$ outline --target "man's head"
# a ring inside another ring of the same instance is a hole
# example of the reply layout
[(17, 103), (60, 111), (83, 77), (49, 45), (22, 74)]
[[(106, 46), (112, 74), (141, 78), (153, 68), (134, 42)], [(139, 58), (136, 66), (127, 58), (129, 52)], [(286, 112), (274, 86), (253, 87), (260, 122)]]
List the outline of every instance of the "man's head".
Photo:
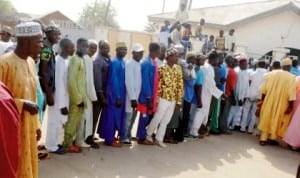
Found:
[(141, 44), (137, 43), (133, 45), (132, 50), (132, 56), (134, 60), (139, 61), (143, 58), (144, 50), (143, 46)]
[(282, 63), (282, 70), (290, 72), (289, 71), (291, 70), (292, 64), (292, 60), (290, 58), (286, 58), (284, 59), (283, 59), (281, 63)]
[(186, 61), (188, 64), (195, 64), (196, 57), (195, 53), (191, 52), (190, 52), (187, 54)]
[(223, 64), (225, 56), (224, 53), (220, 53), (222, 52), (218, 53), (219, 63), (219, 64)]
[(186, 4), (185, 3), (181, 3), (180, 6), (180, 10), (183, 11), (186, 9)]
[(232, 36), (234, 35), (235, 30), (234, 29), (230, 29), (229, 31), (229, 35)]
[(51, 25), (47, 26), (44, 30), (44, 31), (46, 35), (46, 37), (51, 44), (53, 45), (57, 43), (58, 43), (58, 42), (60, 38), (61, 33), (59, 29), (57, 29), (59, 28), (53, 25)]
[(165, 22), (164, 22), (166, 26), (169, 26), (170, 25), (170, 21), (169, 20), (165, 20)]
[(178, 59), (178, 54), (177, 50), (173, 47), (169, 47), (166, 52), (166, 58), (167, 64), (172, 66), (173, 65), (177, 63)]
[(200, 25), (203, 26), (205, 25), (205, 20), (206, 19), (202, 18), (200, 20)]
[(76, 48), (76, 52), (81, 55), (83, 56), (84, 55), (88, 54), (88, 50), (89, 48), (88, 44), (88, 40), (84, 38), (79, 38), (77, 41)]
[(209, 39), (210, 41), (214, 41), (214, 36), (212, 35), (210, 35)]
[(272, 65), (272, 70), (277, 70), (281, 69), (281, 65), (280, 61), (274, 61)]
[(297, 66), (298, 68), (298, 60), (296, 59), (295, 58), (292, 62), (292, 66), (296, 68)]
[(198, 66), (203, 66), (207, 57), (203, 55), (199, 54), (197, 56), (196, 54), (195, 60), (195, 64)]
[(100, 54), (105, 57), (108, 58), (109, 58), (110, 47), (108, 42), (104, 40), (100, 40), (98, 44), (99, 51), (99, 55)]
[(180, 58), (184, 58), (184, 46), (181, 44), (177, 44), (175, 46), (174, 44), (174, 48), (177, 50), (179, 57)]
[(224, 30), (220, 30), (219, 32), (219, 36), (222, 37), (224, 36)]
[(257, 63), (257, 68), (266, 68), (266, 61), (263, 59), (259, 59)]
[(246, 58), (243, 57), (239, 59), (239, 66), (241, 70), (246, 70), (248, 65), (248, 62)]
[(34, 58), (38, 58), (39, 55), (42, 47), (43, 47), (42, 38), (42, 30), (41, 25), (35, 22), (27, 22), (16, 25), (16, 29), (17, 44), (16, 51), (21, 51), (22, 54), (20, 55), (25, 56), (30, 56)]
[(161, 60), (164, 60), (166, 56), (165, 52), (166, 54), (166, 45), (164, 43), (160, 43), (160, 53), (158, 58)]
[(118, 42), (116, 45), (116, 53), (117, 57), (122, 58), (122, 59), (126, 56), (127, 52), (127, 47), (125, 42)]
[(149, 50), (150, 56), (153, 60), (154, 59), (160, 56), (160, 45), (158, 43), (152, 42), (149, 44)]
[(91, 57), (93, 57), (97, 51), (97, 41), (93, 40), (89, 39), (91, 40), (88, 40), (89, 50), (88, 55)]
[(219, 64), (218, 53), (214, 51), (211, 53), (210, 53), (208, 58), (209, 60), (209, 64), (211, 64), (213, 66), (217, 66)]
[(68, 38), (64, 38), (60, 41), (59, 45), (61, 49), (61, 53), (63, 53), (71, 56), (73, 55), (75, 51), (75, 47), (73, 42), (69, 39)]
[(8, 42), (10, 39), (12, 35), (12, 29), (10, 27), (6, 26), (5, 25), (2, 29), (0, 35), (1, 33), (1, 40), (4, 42)]

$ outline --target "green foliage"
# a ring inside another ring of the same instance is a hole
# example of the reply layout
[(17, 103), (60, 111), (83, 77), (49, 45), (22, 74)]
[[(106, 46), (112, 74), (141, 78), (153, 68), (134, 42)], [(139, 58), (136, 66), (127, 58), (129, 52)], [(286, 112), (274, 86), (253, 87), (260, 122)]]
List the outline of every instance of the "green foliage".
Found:
[(108, 12), (107, 16), (107, 20), (105, 23), (105, 15), (107, 7), (107, 3), (102, 1), (101, 1), (96, 3), (86, 4), (85, 6), (80, 14), (79, 20), (79, 24), (84, 27), (89, 28), (93, 28), (100, 25), (104, 25), (112, 27), (119, 27), (119, 26), (115, 18), (116, 18), (117, 14), (116, 9), (110, 6)]

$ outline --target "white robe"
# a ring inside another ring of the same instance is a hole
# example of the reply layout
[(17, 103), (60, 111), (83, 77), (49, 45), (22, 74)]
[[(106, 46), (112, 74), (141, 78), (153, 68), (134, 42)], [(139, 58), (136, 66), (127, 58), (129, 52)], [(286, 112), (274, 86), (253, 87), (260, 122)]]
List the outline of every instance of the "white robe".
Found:
[(85, 122), (84, 136), (86, 137), (93, 134), (93, 112), (92, 103), (93, 101), (97, 101), (97, 97), (94, 84), (93, 66), (93, 62), (92, 58), (85, 54), (84, 59), (86, 70), (86, 89), (88, 98), (87, 99), (87, 107), (84, 112), (84, 119), (81, 121), (83, 122), (81, 125), (83, 124), (84, 126), (84, 120)]
[(47, 129), (46, 140), (45, 144), (47, 149), (50, 151), (56, 151), (58, 148), (57, 144), (59, 144), (59, 134), (62, 128), (62, 125), (67, 121), (68, 115), (62, 115), (60, 111), (60, 109), (65, 107), (69, 108), (69, 96), (67, 84), (68, 80), (68, 60), (67, 60), (63, 58), (59, 55), (56, 56), (55, 73), (55, 87), (54, 99), (55, 103), (54, 106), (48, 106), (48, 124)]
[(223, 93), (222, 91), (217, 88), (214, 78), (215, 77), (214, 70), (211, 64), (206, 63), (203, 68), (204, 75), (204, 79), (203, 83), (201, 96), (202, 102), (202, 108), (197, 108), (194, 116), (190, 116), (193, 117), (193, 122), (192, 127), (190, 133), (191, 135), (198, 136), (198, 130), (202, 124), (206, 125), (207, 124), (210, 107), (211, 100), (212, 96), (217, 97), (215, 98), (220, 98)]

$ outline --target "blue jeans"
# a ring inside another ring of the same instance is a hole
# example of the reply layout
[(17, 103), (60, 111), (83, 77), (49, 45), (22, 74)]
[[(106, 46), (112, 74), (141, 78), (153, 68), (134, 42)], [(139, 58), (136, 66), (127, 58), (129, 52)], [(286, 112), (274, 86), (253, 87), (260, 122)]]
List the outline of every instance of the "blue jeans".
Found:
[(126, 112), (126, 119), (123, 126), (124, 128), (124, 136), (120, 139), (124, 142), (129, 142), (132, 136), (131, 135), (131, 131), (137, 115), (137, 110), (132, 111), (134, 112)]

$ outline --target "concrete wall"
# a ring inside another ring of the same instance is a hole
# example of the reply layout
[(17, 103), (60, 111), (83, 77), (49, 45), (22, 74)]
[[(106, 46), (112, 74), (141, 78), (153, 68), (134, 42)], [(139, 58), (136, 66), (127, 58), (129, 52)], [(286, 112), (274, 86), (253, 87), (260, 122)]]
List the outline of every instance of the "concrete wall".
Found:
[(236, 31), (236, 35), (238, 43), (243, 44), (247, 46), (247, 50), (249, 54), (253, 53), (262, 55), (278, 47), (291, 47), (300, 49), (300, 16), (291, 11), (287, 12), (283, 12), (279, 14), (265, 18), (259, 20), (245, 25), (237, 28)]
[(148, 46), (150, 42), (157, 42), (158, 40), (157, 34), (152, 34), (144, 32), (127, 31), (111, 28), (102, 27), (95, 30), (96, 31), (91, 31), (83, 29), (69, 28), (61, 28), (62, 35), (61, 37), (69, 36), (67, 37), (71, 39), (71, 40), (75, 42), (78, 38), (83, 37), (89, 39), (94, 39), (98, 41), (101, 40), (105, 40), (109, 41), (110, 45), (110, 53), (112, 57), (115, 56), (115, 46), (117, 42), (121, 41), (126, 43), (128, 48), (128, 53), (126, 57), (126, 58), (130, 58), (131, 56), (131, 49), (134, 43), (141, 43), (144, 47), (145, 50), (144, 55), (145, 57), (148, 53)]

